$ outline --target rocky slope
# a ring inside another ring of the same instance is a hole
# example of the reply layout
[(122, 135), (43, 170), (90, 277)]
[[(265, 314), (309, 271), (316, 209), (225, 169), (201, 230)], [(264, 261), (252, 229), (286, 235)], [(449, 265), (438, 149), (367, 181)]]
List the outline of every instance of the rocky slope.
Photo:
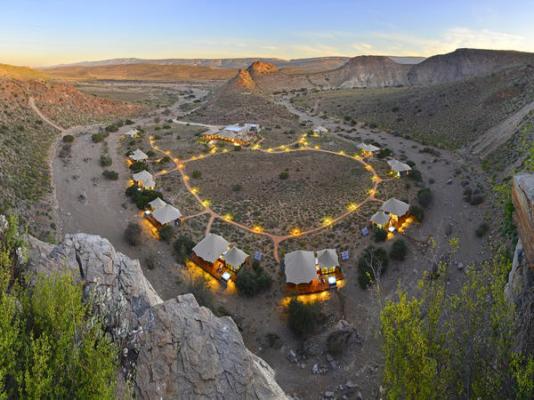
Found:
[(408, 73), (408, 79), (410, 84), (419, 86), (430, 85), (460, 81), (474, 77), (487, 75), (506, 68), (519, 65), (534, 64), (534, 54), (521, 52), (511, 51), (484, 50), (476, 49), (459, 49), (455, 51), (447, 54), (433, 56), (418, 64), (413, 66)]
[(30, 259), (28, 267), (31, 271), (48, 274), (54, 271), (68, 271), (84, 283), (87, 293), (95, 296), (96, 312), (104, 318), (106, 331), (110, 332), (122, 350), (122, 377), (133, 381), (136, 398), (145, 399), (283, 399), (287, 398), (274, 379), (274, 373), (267, 363), (253, 354), (244, 346), (242, 338), (234, 321), (228, 317), (217, 318), (208, 308), (200, 307), (192, 295), (185, 295), (163, 302), (144, 276), (139, 263), (116, 251), (107, 240), (93, 235), (78, 234), (66, 236), (63, 242), (55, 247), (30, 237)]
[(410, 64), (401, 64), (394, 61), (391, 58), (383, 56), (361, 56), (350, 59), (344, 66), (325, 74), (325, 78), (329, 83), (331, 87), (342, 88), (381, 87), (403, 86), (408, 84), (408, 73), (412, 67)]
[(513, 178), (512, 196), (515, 209), (515, 219), (519, 235), (519, 240), (515, 252), (508, 282), (505, 291), (508, 299), (516, 304), (520, 318), (516, 339), (518, 350), (525, 354), (534, 354), (534, 348), (534, 174), (520, 174)]

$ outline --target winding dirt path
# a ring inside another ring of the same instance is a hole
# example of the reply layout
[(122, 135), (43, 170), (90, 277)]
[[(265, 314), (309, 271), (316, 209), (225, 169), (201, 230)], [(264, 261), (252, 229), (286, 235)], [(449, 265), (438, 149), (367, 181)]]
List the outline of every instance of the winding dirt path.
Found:
[(64, 132), (66, 129), (60, 126), (52, 121), (46, 116), (42, 113), (35, 103), (35, 99), (31, 96), (29, 99), (29, 105), (38, 116), (46, 123), (61, 132)]

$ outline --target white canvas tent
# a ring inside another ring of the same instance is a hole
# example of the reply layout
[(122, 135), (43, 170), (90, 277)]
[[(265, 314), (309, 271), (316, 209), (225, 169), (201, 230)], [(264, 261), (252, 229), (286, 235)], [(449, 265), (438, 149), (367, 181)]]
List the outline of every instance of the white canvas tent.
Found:
[(380, 150), (380, 148), (371, 144), (361, 143), (357, 145), (358, 146), (356, 147), (365, 152), (372, 153), (376, 152)]
[(236, 247), (233, 247), (225, 253), (223, 257), (227, 265), (228, 266), (235, 271), (239, 270), (240, 268), (245, 262), (249, 256), (248, 254)]
[(211, 233), (206, 236), (193, 248), (193, 252), (199, 257), (204, 260), (210, 263), (214, 263), (218, 259), (228, 250), (229, 244), (224, 238), (215, 234)]
[(163, 207), (168, 204), (158, 197), (157, 198), (148, 203), (149, 207), (154, 211)]
[(143, 161), (148, 159), (148, 157), (144, 152), (139, 149), (137, 149), (131, 153), (129, 157), (131, 160), (136, 161)]
[(317, 264), (320, 268), (324, 268), (339, 267), (339, 261), (337, 251), (334, 249), (325, 249), (317, 251)]
[(382, 227), (388, 223), (390, 218), (389, 217), (384, 211), (380, 210), (379, 210), (370, 218), (371, 222), (379, 227)]
[(399, 200), (395, 198), (391, 198), (382, 204), (381, 210), (388, 214), (393, 215), (397, 217), (401, 217), (405, 215), (408, 211), (410, 206), (406, 203)]
[(146, 188), (154, 188), (155, 186), (155, 181), (153, 177), (148, 171), (144, 170), (137, 173), (133, 174), (132, 179), (140, 186)]
[(152, 218), (162, 225), (166, 225), (179, 219), (182, 215), (180, 211), (176, 208), (169, 204), (165, 204), (163, 207), (156, 209), (152, 214)]
[(403, 172), (404, 173), (411, 171), (413, 169), (407, 164), (394, 159), (390, 160), (387, 161), (387, 162), (393, 172), (400, 176)]
[(286, 254), (284, 259), (286, 282), (292, 284), (307, 284), (317, 277), (315, 265), (315, 257), (312, 251), (297, 250), (293, 252)]

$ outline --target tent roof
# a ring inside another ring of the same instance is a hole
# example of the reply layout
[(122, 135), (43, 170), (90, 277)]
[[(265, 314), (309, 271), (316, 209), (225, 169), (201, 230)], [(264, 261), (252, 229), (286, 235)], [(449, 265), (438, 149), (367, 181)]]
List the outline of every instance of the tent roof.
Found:
[(165, 206), (168, 204), (164, 202), (161, 198), (158, 197), (147, 204), (154, 210), (156, 210)]
[(138, 149), (137, 149), (131, 153), (129, 157), (131, 159), (135, 161), (139, 161), (148, 159), (148, 156), (142, 151)]
[(392, 160), (388, 160), (387, 162), (391, 169), (397, 172), (402, 172), (409, 171), (412, 169), (409, 165), (394, 159)]
[(216, 261), (228, 248), (229, 244), (224, 238), (218, 235), (210, 233), (206, 236), (193, 248), (193, 252), (199, 257), (206, 261), (212, 263)]
[(339, 261), (337, 251), (334, 249), (325, 249), (317, 251), (317, 255), (318, 263), (319, 267), (326, 267), (339, 266)]
[(144, 186), (153, 187), (155, 186), (155, 182), (153, 177), (148, 171), (144, 170), (139, 172), (132, 175), (134, 181), (141, 181)]
[(395, 198), (391, 198), (385, 202), (384, 203), (381, 208), (383, 211), (400, 217), (401, 216), (405, 215), (408, 211), (410, 206), (406, 203), (399, 200)]
[(374, 223), (378, 225), (385, 225), (389, 220), (389, 218), (381, 209), (374, 214), (373, 215), (370, 220)]
[(286, 254), (284, 259), (285, 265), (286, 282), (295, 284), (310, 283), (313, 279), (317, 278), (317, 275), (315, 267), (315, 257), (312, 251), (299, 250)]
[(152, 215), (154, 219), (163, 225), (167, 224), (174, 221), (178, 219), (182, 216), (181, 212), (176, 208), (169, 204), (165, 204), (164, 206), (155, 210)]
[(232, 247), (231, 249), (227, 251), (224, 255), (224, 260), (229, 264), (234, 267), (240, 267), (246, 260), (249, 256), (248, 254), (236, 247)]
[(358, 148), (364, 150), (364, 151), (373, 152), (380, 150), (380, 148), (371, 144), (361, 143), (357, 145)]

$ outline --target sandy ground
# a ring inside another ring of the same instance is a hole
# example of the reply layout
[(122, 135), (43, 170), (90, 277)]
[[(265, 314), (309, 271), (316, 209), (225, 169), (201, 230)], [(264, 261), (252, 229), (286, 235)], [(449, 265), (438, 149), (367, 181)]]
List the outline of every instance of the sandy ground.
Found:
[[(378, 305), (372, 291), (363, 291), (357, 286), (356, 253), (345, 266), (347, 286), (341, 292), (332, 294), (330, 300), (324, 304), (324, 311), (331, 316), (330, 324), (344, 318), (355, 326), (363, 340), (362, 345), (347, 350), (347, 354), (333, 367), (323, 355), (296, 364), (288, 362), (287, 353), (301, 345), (288, 331), (281, 303), (283, 299), (281, 275), (273, 284), (273, 290), (249, 300), (218, 290), (217, 295), (219, 304), (229, 311), (240, 327), (247, 346), (270, 363), (277, 373), (277, 380), (286, 391), (303, 399), (320, 399), (322, 393), (350, 380), (358, 384), (364, 398), (375, 397), (378, 389), (381, 362), (377, 332)], [(156, 255), (159, 266), (151, 270), (144, 268), (146, 275), (163, 298), (168, 299), (184, 292), (184, 285), (179, 283), (181, 267), (175, 263), (170, 246), (150, 238), (141, 247), (133, 248), (124, 243), (123, 232), (129, 221), (139, 220), (138, 211), (127, 200), (124, 193), (129, 175), (122, 155), (118, 151), (121, 134), (130, 128), (126, 127), (108, 137), (109, 154), (113, 157), (113, 169), (120, 173), (120, 181), (105, 181), (101, 176), (103, 169), (98, 164), (102, 144), (92, 144), (89, 134), (97, 127), (87, 127), (70, 132), (77, 136), (72, 148), (72, 156), (68, 164), (56, 157), (54, 161), (54, 177), (63, 231), (67, 233), (85, 232), (98, 234), (108, 238), (116, 248), (131, 257), (143, 260), (150, 254)], [(366, 138), (372, 138), (398, 152), (404, 151), (407, 157), (416, 162), (426, 181), (433, 177), (434, 203), (427, 212), (423, 225), (411, 227), (407, 234), (410, 245), (410, 253), (406, 261), (392, 265), (382, 283), (384, 297), (392, 297), (399, 281), (407, 288), (413, 289), (424, 270), (428, 270), (433, 259), (448, 252), (446, 225), (452, 225), (452, 235), (459, 238), (461, 245), (455, 258), (466, 264), (484, 259), (489, 255), (485, 241), (475, 237), (474, 230), (489, 211), (485, 205), (474, 207), (462, 201), (461, 177), (455, 177), (455, 171), (464, 167), (462, 160), (443, 150), (435, 163), (435, 156), (418, 152), (422, 147), (414, 142), (379, 132), (373, 132), (359, 127), (356, 135)], [(288, 109), (305, 119), (334, 130), (337, 126), (347, 129), (343, 124), (306, 115), (293, 108), (287, 101), (283, 100)], [(451, 267), (450, 286), (452, 291), (463, 280), (463, 272)], [(273, 348), (266, 345), (264, 336), (269, 333), (276, 333), (281, 339), (281, 346)], [(423, 244), (431, 235), (439, 242), (436, 253), (426, 250)], [(330, 367), (327, 375), (313, 375), (310, 370), (315, 363)], [(147, 124), (153, 120), (153, 116), (135, 120), (135, 125)], [(476, 171), (466, 173), (477, 181)], [(345, 138), (349, 143), (357, 143)]]

